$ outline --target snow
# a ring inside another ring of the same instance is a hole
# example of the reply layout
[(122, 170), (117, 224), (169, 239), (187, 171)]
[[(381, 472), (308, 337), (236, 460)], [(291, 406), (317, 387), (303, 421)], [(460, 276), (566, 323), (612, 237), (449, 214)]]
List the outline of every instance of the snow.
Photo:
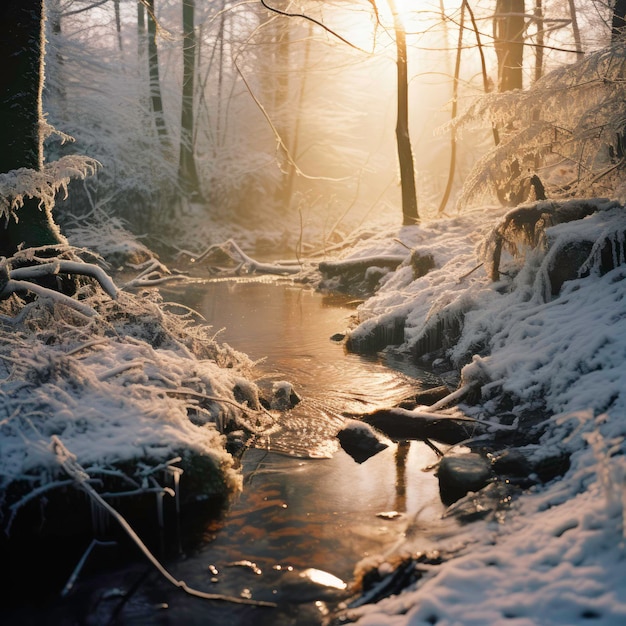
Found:
[(206, 475), (205, 493), (236, 492), (241, 488), (241, 475), (225, 446), (224, 426), (244, 427), (249, 416), (256, 420), (259, 406), (243, 406), (235, 400), (235, 389), (248, 386), (252, 364), (248, 357), (214, 341), (212, 328), (198, 323), (188, 310), (177, 314), (168, 311), (155, 291), (136, 294), (118, 291), (114, 300), (95, 283), (81, 288), (81, 300), (75, 300), (97, 314), (89, 317), (67, 306), (63, 299), (40, 296), (28, 304), (14, 295), (1, 302), (0, 383), (3, 410), (0, 420), (0, 487), (19, 496), (3, 502), (2, 528), (9, 530), (23, 503), (34, 494), (50, 491), (67, 479), (53, 450), (57, 438), (92, 479), (114, 474), (122, 478), (127, 491), (147, 488), (168, 490), (170, 486), (162, 477), (163, 466), (182, 468), (195, 457), (204, 459), (214, 469)]
[[(481, 245), (504, 210), (488, 206), (417, 226), (380, 230), (376, 236), (356, 240), (348, 258), (404, 254), (402, 266), (382, 277), (380, 290), (358, 308), (359, 323), (351, 332), (351, 339), (366, 339), (375, 327), (399, 319), (404, 325), (404, 342), (398, 349), (412, 351), (438, 323), (461, 322), (461, 333), (432, 354), (460, 371), (462, 383), (480, 385), (482, 403), (461, 407), (471, 416), (498, 424), (500, 397), (514, 396), (517, 410), (538, 407), (550, 416), (539, 444), (527, 449), (539, 457), (566, 451), (572, 461), (566, 475), (519, 494), (505, 515), (468, 524), (438, 538), (444, 563), (425, 568), (423, 578), (401, 593), (374, 604), (345, 610), (360, 626), (477, 625), (626, 624), (625, 434), (626, 384), (626, 269), (623, 256), (623, 208), (597, 203), (599, 211), (585, 219), (546, 228), (546, 247), (502, 259), (503, 279), (492, 284), (482, 266)], [(155, 468), (171, 462), (184, 447), (209, 455), (223, 471), (230, 488), (237, 491), (241, 481), (215, 424), (228, 419), (245, 426), (245, 412), (237, 408), (233, 388), (249, 389), (247, 357), (213, 342), (208, 328), (191, 324), (191, 317), (167, 313), (155, 294), (136, 296), (122, 291), (115, 302), (100, 292), (87, 294), (85, 300), (100, 316), (89, 320), (58, 303), (42, 301), (28, 305), (20, 320), (4, 324), (0, 352), (0, 391), (4, 398), (0, 445), (0, 484), (24, 479), (35, 488), (44, 486), (55, 471), (55, 459), (47, 442), (57, 436), (94, 476), (113, 470), (118, 462), (133, 457), (139, 441), (153, 461), (144, 478)], [(581, 276), (566, 282), (555, 297), (548, 288), (549, 274), (559, 248), (581, 240), (594, 242)], [(409, 258), (414, 250), (434, 256), (436, 268), (416, 278)], [(608, 239), (616, 268), (600, 271), (602, 244)], [(404, 550), (419, 551), (419, 535), (408, 533)], [(3, 302), (5, 316), (17, 315), (16, 300)]]
[[(598, 212), (584, 219), (546, 228), (547, 247), (523, 251), (521, 257), (502, 260), (506, 273), (498, 283), (491, 283), (479, 263), (486, 223), (493, 226), (500, 210), (487, 207), (436, 223), (402, 229), (398, 237), (409, 247), (435, 256), (437, 268), (415, 280), (408, 262), (382, 280), (380, 291), (358, 308), (359, 324), (351, 332), (352, 340), (365, 341), (375, 328), (396, 317), (405, 321), (404, 343), (397, 349), (411, 351), (438, 321), (461, 320), (461, 335), (443, 346), (444, 360), (461, 370), (461, 382), (480, 385), (482, 404), (464, 407), (468, 414), (498, 422), (500, 397), (515, 397), (516, 409), (539, 408), (550, 417), (539, 445), (531, 448), (535, 457), (564, 451), (571, 455), (571, 466), (565, 476), (522, 493), (503, 520), (471, 523), (450, 538), (442, 538), (439, 547), (456, 551), (406, 591), (377, 603), (345, 611), (359, 626), (385, 626), (517, 624), (521, 625), (626, 624), (626, 529), (625, 438), (626, 432), (626, 268), (624, 264), (624, 209), (597, 200)], [(559, 249), (579, 240), (594, 243), (578, 278), (565, 282), (559, 294), (550, 295), (549, 274)], [(600, 271), (601, 249), (608, 240), (614, 269)], [(371, 248), (365, 243), (350, 256), (365, 256), (383, 248), (378, 241)], [(420, 549), (407, 540), (406, 549)]]

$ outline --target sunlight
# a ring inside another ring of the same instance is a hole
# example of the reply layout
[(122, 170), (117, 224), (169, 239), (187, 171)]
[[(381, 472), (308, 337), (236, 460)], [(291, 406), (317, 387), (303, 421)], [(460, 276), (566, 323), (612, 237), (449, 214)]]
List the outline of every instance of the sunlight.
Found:
[(441, 19), (442, 8), (447, 13), (458, 8), (460, 4), (460, 0), (446, 0), (442, 2), (434, 0), (417, 4), (414, 0), (378, 0), (376, 4), (378, 15), (378, 23), (371, 9), (355, 10), (354, 6), (346, 7), (344, 16), (346, 20), (343, 25), (349, 33), (349, 39), (355, 46), (367, 50), (371, 50), (373, 45), (380, 39), (381, 30), (392, 34), (394, 24), (392, 8), (394, 7), (407, 34), (422, 34), (433, 28)]

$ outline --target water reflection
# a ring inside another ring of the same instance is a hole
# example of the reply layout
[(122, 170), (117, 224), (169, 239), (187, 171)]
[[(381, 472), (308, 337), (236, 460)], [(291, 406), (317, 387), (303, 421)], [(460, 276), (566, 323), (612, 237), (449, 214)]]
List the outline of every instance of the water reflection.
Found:
[[(198, 589), (215, 584), (220, 593), (277, 601), (279, 608), (268, 612), (239, 607), (209, 606), (170, 601), (173, 592), (160, 585), (149, 589), (150, 598), (166, 599), (169, 609), (158, 623), (275, 626), (294, 624), (301, 626), (321, 624), (329, 602), (343, 582), (352, 579), (354, 565), (363, 557), (391, 550), (402, 538), (405, 529), (417, 515), (427, 524), (441, 513), (437, 485), (434, 475), (422, 471), (436, 460), (435, 452), (419, 441), (394, 443), (360, 465), (338, 447), (335, 435), (344, 422), (343, 414), (358, 414), (380, 406), (392, 404), (416, 392), (419, 382), (399, 371), (390, 369), (378, 360), (345, 353), (342, 345), (330, 340), (330, 336), (347, 328), (352, 311), (342, 297), (328, 297), (286, 284), (226, 281), (200, 284), (174, 297), (203, 314), (216, 330), (222, 328), (220, 340), (262, 362), (259, 367), (260, 376), (273, 380), (288, 380), (304, 400), (280, 417), (279, 428), (243, 455), (244, 491), (220, 520), (219, 530), (208, 526), (205, 543), (176, 563), (176, 575)], [(319, 570), (333, 576), (336, 586), (326, 587), (303, 573)], [(242, 559), (252, 562), (260, 574), (245, 568), (227, 566)]]
[(347, 329), (351, 313), (349, 297), (338, 295), (324, 295), (286, 283), (248, 281), (206, 281), (171, 296), (201, 313), (219, 334), (218, 339), (260, 362), (260, 377), (291, 381), (304, 401), (279, 418), (278, 427), (265, 437), (256, 438), (255, 446), (299, 457), (327, 458), (333, 455), (338, 447), (335, 437), (343, 422), (342, 415), (363, 413), (379, 407), (392, 405), (415, 393), (420, 384), (415, 378), (385, 366), (376, 356), (366, 357), (347, 353), (342, 345), (330, 340), (330, 336)]

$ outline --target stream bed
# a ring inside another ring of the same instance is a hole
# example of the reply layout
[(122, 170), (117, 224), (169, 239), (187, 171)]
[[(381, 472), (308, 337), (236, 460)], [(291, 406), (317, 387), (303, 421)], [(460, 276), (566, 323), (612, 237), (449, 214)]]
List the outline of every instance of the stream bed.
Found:
[(217, 339), (257, 360), (260, 379), (290, 382), (303, 401), (281, 415), (278, 428), (244, 452), (241, 461), (245, 489), (222, 510), (182, 521), (178, 538), (169, 537), (160, 558), (170, 574), (190, 587), (210, 593), (274, 603), (273, 608), (208, 601), (188, 595), (165, 580), (141, 555), (105, 567), (111, 547), (96, 548), (69, 598), (10, 615), (11, 624), (159, 625), (264, 626), (312, 626), (323, 624), (330, 611), (348, 595), (356, 564), (367, 557), (391, 553), (408, 544), (406, 534), (410, 528), (410, 550), (430, 550), (429, 529), (440, 521), (443, 508), (432, 466), (438, 458), (423, 442), (388, 443), (387, 448), (360, 464), (338, 446), (336, 434), (345, 421), (343, 414), (357, 414), (394, 404), (424, 388), (442, 384), (440, 379), (405, 362), (384, 363), (380, 357), (364, 357), (346, 352), (341, 342), (330, 339), (347, 328), (355, 305), (347, 297), (323, 294), (278, 280), (216, 280), (168, 287), (163, 297), (198, 311), (218, 334)]
[(365, 557), (393, 550), (403, 542), (405, 528), (419, 516), (421, 525), (440, 517), (442, 511), (436, 478), (428, 469), (437, 459), (432, 449), (418, 441), (398, 445), (389, 441), (389, 447), (359, 465), (337, 443), (335, 435), (343, 422), (342, 413), (359, 413), (395, 403), (425, 387), (441, 384), (440, 379), (407, 363), (385, 364), (377, 357), (364, 357), (349, 353), (331, 337), (346, 330), (355, 305), (345, 296), (326, 295), (281, 281), (228, 281), (205, 282), (166, 296), (200, 312), (219, 334), (218, 339), (262, 362), (258, 366), (263, 378), (290, 382), (303, 400), (281, 418), (281, 429), (256, 449), (247, 450), (242, 459), (244, 489), (214, 530), (208, 531), (202, 544), (175, 564), (176, 575), (195, 587), (215, 592), (276, 602), (277, 608), (257, 608), (222, 605), (184, 598), (160, 584), (150, 589), (151, 604), (166, 603), (162, 624), (271, 625), (295, 624), (302, 626), (321, 624), (327, 611), (342, 594), (333, 588), (341, 583), (329, 577), (317, 585), (310, 581), (311, 569), (327, 573), (350, 584), (356, 563)]

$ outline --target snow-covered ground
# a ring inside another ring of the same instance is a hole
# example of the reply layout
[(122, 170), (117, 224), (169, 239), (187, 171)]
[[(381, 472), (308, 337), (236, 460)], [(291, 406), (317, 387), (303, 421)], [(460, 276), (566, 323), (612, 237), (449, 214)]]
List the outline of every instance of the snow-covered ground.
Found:
[[(503, 257), (501, 281), (493, 284), (480, 264), (481, 243), (499, 214), (492, 206), (426, 225), (405, 228), (364, 244), (350, 254), (354, 257), (406, 252), (407, 262), (384, 278), (381, 290), (358, 309), (360, 324), (351, 333), (356, 345), (396, 318), (405, 321), (405, 342), (401, 349), (412, 349), (438, 321), (461, 320), (463, 333), (436, 356), (461, 369), (462, 382), (481, 385), (482, 403), (464, 408), (470, 414), (498, 423), (498, 401), (504, 396), (515, 398), (515, 410), (536, 407), (550, 415), (547, 429), (531, 453), (538, 456), (564, 452), (571, 455), (571, 467), (564, 476), (522, 493), (504, 519), (471, 524), (453, 539), (442, 540), (441, 548), (459, 550), (440, 566), (430, 566), (421, 580), (403, 593), (346, 613), (361, 626), (473, 625), (626, 624), (625, 430), (626, 426), (626, 268), (624, 264), (624, 208), (597, 201), (598, 212), (582, 220), (556, 225), (545, 230), (550, 247), (526, 251), (520, 258)], [(583, 267), (591, 275), (566, 282), (555, 297), (547, 287), (556, 252), (581, 240), (595, 242)], [(433, 255), (437, 268), (415, 279), (406, 248)], [(600, 276), (601, 249), (607, 240), (615, 267)]]
[[(428, 567), (421, 580), (400, 594), (346, 613), (363, 626), (539, 624), (626, 624), (625, 444), (626, 424), (626, 276), (623, 208), (598, 202), (599, 211), (583, 220), (552, 226), (545, 233), (551, 248), (528, 250), (521, 258), (503, 257), (499, 283), (489, 280), (481, 254), (483, 241), (504, 211), (490, 206), (414, 227), (379, 229), (377, 236), (355, 237), (350, 256), (406, 255), (407, 261), (384, 277), (379, 291), (361, 305), (351, 339), (365, 338), (377, 327), (401, 319), (405, 327), (403, 350), (413, 350), (435, 325), (461, 323), (462, 333), (432, 357), (460, 370), (462, 382), (481, 386), (482, 402), (464, 408), (468, 414), (497, 423), (501, 397), (515, 398), (516, 409), (539, 408), (551, 417), (540, 442), (527, 452), (537, 456), (568, 453), (572, 463), (564, 476), (520, 494), (506, 515), (469, 524), (452, 537), (441, 537), (442, 565)], [(57, 436), (94, 476), (111, 472), (140, 439), (150, 449), (155, 467), (169, 462), (182, 447), (206, 453), (223, 471), (230, 488), (237, 489), (240, 478), (213, 423), (222, 419), (246, 419), (237, 407), (243, 393), (254, 405), (254, 387), (249, 384), (247, 357), (215, 344), (206, 328), (194, 326), (190, 317), (163, 310), (156, 296), (140, 298), (122, 291), (117, 301), (91, 290), (84, 299), (100, 313), (94, 320), (45, 300), (29, 305), (20, 319), (7, 319), (20, 313), (15, 301), (5, 301), (0, 362), (4, 412), (0, 426), (0, 475), (3, 485), (18, 479), (43, 490), (56, 463), (50, 441)], [(591, 275), (566, 282), (555, 297), (546, 289), (555, 250), (582, 239), (593, 242), (585, 267)], [(409, 258), (414, 250), (433, 257), (436, 268), (417, 278)], [(601, 246), (609, 240), (615, 267), (600, 275)], [(154, 487), (152, 467), (134, 481)]]

